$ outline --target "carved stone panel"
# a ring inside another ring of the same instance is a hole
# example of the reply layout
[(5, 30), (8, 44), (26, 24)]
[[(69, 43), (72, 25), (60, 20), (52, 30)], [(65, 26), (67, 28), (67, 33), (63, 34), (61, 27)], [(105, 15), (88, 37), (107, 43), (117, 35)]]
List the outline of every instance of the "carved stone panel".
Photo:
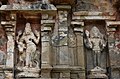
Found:
[(24, 20), (26, 19), (22, 17), (22, 19), (18, 14), (18, 18), (16, 32), (16, 47), (15, 52), (16, 50), (15, 57), (16, 57), (15, 60), (16, 58), (15, 64), (16, 68), (18, 71), (16, 73), (16, 77), (39, 77), (40, 67), (40, 25), (39, 21), (36, 21), (40, 19), (36, 18), (27, 18), (27, 20)]
[[(107, 64), (107, 57), (108, 53), (107, 46), (107, 39), (105, 27), (105, 22), (103, 21), (87, 21), (85, 22), (86, 26), (84, 30), (84, 43), (85, 47), (86, 61), (87, 74), (90, 75), (87, 77), (92, 78), (107, 78), (107, 74), (106, 76), (105, 74), (107, 70), (106, 69), (108, 65)], [(97, 74), (97, 76), (94, 75)]]

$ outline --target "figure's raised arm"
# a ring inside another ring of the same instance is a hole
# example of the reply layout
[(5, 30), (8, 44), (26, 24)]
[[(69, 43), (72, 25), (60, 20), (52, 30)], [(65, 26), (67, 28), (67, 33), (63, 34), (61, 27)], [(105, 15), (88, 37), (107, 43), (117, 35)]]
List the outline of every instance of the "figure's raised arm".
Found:
[(22, 33), (22, 31), (18, 31), (18, 35), (16, 36), (16, 40), (17, 44), (19, 41), (18, 41), (20, 37), (20, 36)]
[(35, 35), (38, 37), (34, 38), (35, 43), (38, 44), (40, 39), (40, 32), (36, 30), (35, 31)]

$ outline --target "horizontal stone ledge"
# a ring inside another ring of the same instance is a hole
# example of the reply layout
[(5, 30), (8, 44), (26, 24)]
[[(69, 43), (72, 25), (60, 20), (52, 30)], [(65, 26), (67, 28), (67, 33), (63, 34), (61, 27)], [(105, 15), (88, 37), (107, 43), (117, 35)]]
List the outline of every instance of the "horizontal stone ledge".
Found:
[[(42, 5), (44, 4), (37, 4), (40, 6), (36, 6), (31, 4), (24, 4), (26, 5), (14, 3), (10, 5), (2, 5), (0, 8), (0, 10), (41, 10), (41, 11), (44, 10), (44, 11), (47, 10), (57, 10), (55, 6), (52, 4), (48, 4), (45, 6), (49, 8), (43, 9), (42, 9)], [(31, 8), (31, 7), (35, 7), (36, 8)]]
[(15, 21), (1, 21), (1, 25), (14, 25), (12, 26), (16, 25), (16, 22)]
[(51, 23), (49, 24), (53, 23), (54, 25), (55, 21), (56, 20), (41, 20), (41, 24), (48, 24)]
[(73, 15), (72, 20), (115, 20), (115, 16), (74, 16)]
[(71, 24), (73, 25), (77, 24), (75, 25), (79, 25), (84, 26), (84, 22), (72, 21)]
[(84, 15), (113, 15), (113, 12), (106, 12), (94, 11), (80, 11), (76, 12), (73, 12), (74, 15), (81, 15), (79, 16)]
[(57, 5), (56, 8), (61, 9), (71, 9), (71, 6), (69, 5)]
[(120, 21), (106, 21), (107, 26), (109, 26), (120, 25)]
[(110, 28), (107, 28), (107, 31), (110, 32), (115, 32), (116, 30), (116, 28), (114, 27)]
[(40, 14), (48, 14), (52, 16), (55, 16), (57, 12), (56, 10), (0, 10), (1, 14), (3, 12), (4, 13), (5, 12), (18, 13), (24, 13), (25, 14), (26, 13), (31, 15)]
[(83, 28), (76, 28), (78, 27), (74, 28), (74, 31), (81, 32), (83, 32)]
[(47, 32), (52, 31), (52, 28), (50, 27), (45, 27), (40, 30), (43, 32)]
[(63, 65), (59, 65), (57, 66), (53, 66), (53, 70), (57, 70), (61, 71), (62, 69), (62, 71), (66, 70), (64, 71), (69, 70), (67, 71), (76, 70), (85, 70), (85, 69), (79, 66), (69, 66), (65, 65), (67, 66)]

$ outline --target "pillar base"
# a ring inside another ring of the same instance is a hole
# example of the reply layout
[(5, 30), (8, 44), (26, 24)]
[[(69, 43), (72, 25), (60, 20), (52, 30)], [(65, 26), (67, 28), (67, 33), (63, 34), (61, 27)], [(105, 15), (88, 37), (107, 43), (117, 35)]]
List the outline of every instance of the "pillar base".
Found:
[(52, 69), (52, 68), (53, 67), (48, 64), (42, 64), (41, 67), (41, 78), (51, 78), (51, 74), (50, 74)]

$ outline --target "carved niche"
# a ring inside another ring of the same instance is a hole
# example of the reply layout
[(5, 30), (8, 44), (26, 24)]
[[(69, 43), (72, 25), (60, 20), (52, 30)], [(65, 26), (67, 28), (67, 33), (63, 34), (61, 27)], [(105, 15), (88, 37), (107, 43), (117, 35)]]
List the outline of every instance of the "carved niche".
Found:
[[(107, 63), (108, 65), (107, 60), (107, 54), (108, 56), (107, 51), (108, 53), (107, 46), (107, 37), (105, 27), (105, 22), (103, 21), (86, 21), (85, 24), (86, 26), (84, 32), (84, 41), (85, 49), (86, 59), (87, 69), (87, 73), (89, 76), (87, 77), (92, 78), (107, 78), (107, 75), (105, 73), (108, 71), (106, 70), (108, 66)], [(96, 73), (99, 76), (95, 76)]]
[[(16, 31), (16, 55), (15, 53), (16, 57), (16, 61), (15, 61), (17, 72), (16, 77), (39, 77), (40, 67), (40, 27), (39, 18), (36, 18), (37, 15), (33, 16), (32, 15), (26, 16), (24, 16), (24, 17), (18, 14), (18, 16)], [(19, 71), (21, 72), (18, 72)]]

